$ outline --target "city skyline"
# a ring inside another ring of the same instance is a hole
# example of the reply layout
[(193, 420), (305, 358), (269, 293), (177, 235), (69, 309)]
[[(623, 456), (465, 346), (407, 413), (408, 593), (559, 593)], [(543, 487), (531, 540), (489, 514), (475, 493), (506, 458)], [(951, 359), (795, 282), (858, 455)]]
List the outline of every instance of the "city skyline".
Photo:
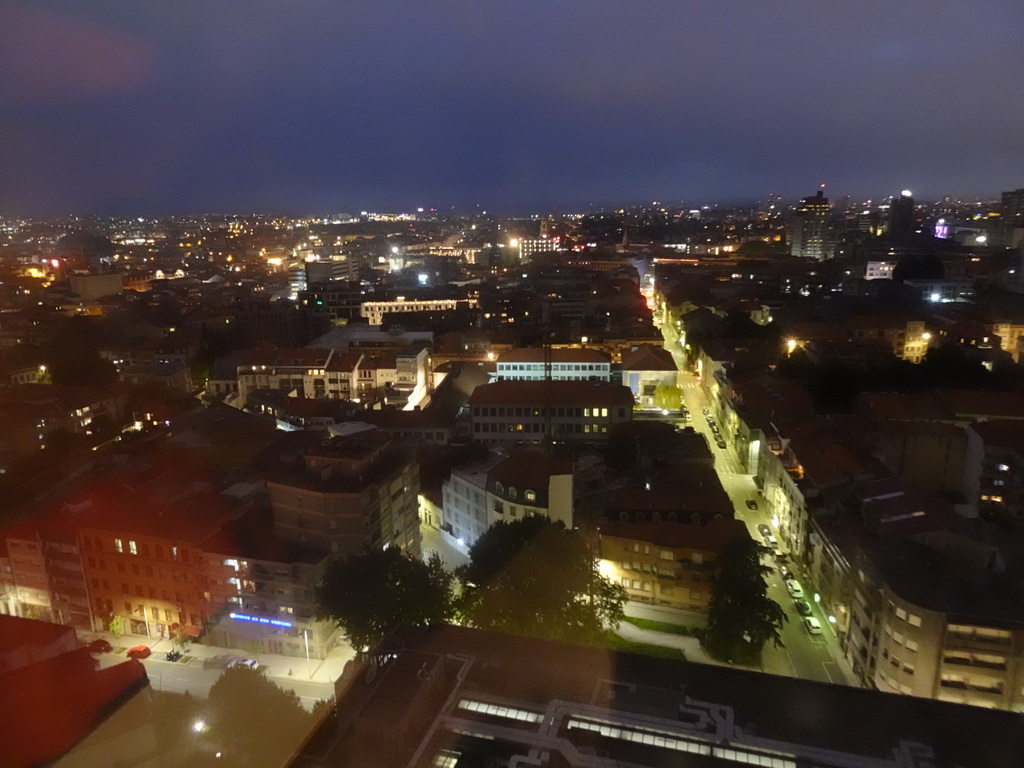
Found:
[(184, 10), (145, 4), (127, 10), (109, 3), (54, 4), (21, 2), (5, 7), (0, 60), (8, 74), (0, 88), (0, 161), (8, 171), (0, 192), (0, 211), (19, 214), (183, 214), (203, 211), (278, 212), (474, 207), (506, 213), (559, 207), (599, 207), (617, 201), (762, 199), (771, 192), (796, 200), (826, 182), (829, 196), (869, 197), (910, 187), (918, 198), (989, 196), (1018, 187), (1024, 152), (1017, 141), (1024, 119), (1014, 34), (1024, 26), (1024, 8), (994, 0), (974, 6), (972, 15), (911, 1), (896, 8), (771, 6), (748, 3), (645, 6), (641, 11), (614, 2), (554, 8), (527, 3), (499, 12), (469, 4), (359, 4), (344, 11), (320, 2), (287, 8), (266, 4)]

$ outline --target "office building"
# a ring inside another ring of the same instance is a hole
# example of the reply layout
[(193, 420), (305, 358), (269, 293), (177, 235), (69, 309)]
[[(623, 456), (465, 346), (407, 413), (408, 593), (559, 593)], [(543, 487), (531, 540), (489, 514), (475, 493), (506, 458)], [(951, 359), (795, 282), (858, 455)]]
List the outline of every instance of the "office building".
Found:
[(804, 198), (794, 211), (791, 222), (791, 255), (799, 257), (820, 260), (831, 258), (829, 250), (829, 225), (830, 205), (822, 190), (818, 190), (817, 195)]

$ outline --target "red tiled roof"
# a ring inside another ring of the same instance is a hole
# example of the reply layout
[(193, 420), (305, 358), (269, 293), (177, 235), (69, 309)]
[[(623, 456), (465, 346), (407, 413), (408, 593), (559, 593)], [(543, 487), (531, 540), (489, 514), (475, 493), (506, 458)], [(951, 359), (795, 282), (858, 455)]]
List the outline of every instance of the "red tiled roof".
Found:
[(640, 346), (635, 350), (626, 351), (622, 353), (622, 369), (637, 371), (678, 371), (677, 366), (670, 352), (665, 349), (646, 344)]
[(470, 406), (489, 405), (529, 405), (538, 406), (547, 402), (554, 406), (620, 406), (632, 408), (634, 401), (632, 393), (627, 386), (599, 381), (522, 381), (515, 380), (494, 382), (476, 387), (469, 399)]
[(540, 450), (525, 450), (514, 453), (494, 467), (489, 474), (490, 479), (500, 481), (505, 485), (527, 488), (540, 488), (547, 489), (549, 480), (551, 476), (573, 474), (573, 464), (571, 459), (555, 456)]
[(327, 372), (336, 372), (351, 373), (359, 362), (363, 355), (361, 352), (348, 352), (333, 356), (326, 367)]
[(630, 523), (614, 521), (601, 522), (599, 534), (603, 537), (612, 537), (645, 542), (656, 545), (673, 548), (689, 548), (719, 553), (734, 541), (750, 535), (743, 521), (736, 519), (714, 519), (700, 526), (683, 523), (660, 522), (640, 523)]

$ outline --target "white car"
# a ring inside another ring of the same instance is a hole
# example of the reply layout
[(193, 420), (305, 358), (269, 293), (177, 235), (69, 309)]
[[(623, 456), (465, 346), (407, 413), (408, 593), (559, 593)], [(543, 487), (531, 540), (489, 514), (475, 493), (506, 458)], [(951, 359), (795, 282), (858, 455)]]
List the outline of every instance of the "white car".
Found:
[(239, 667), (245, 667), (256, 670), (260, 665), (255, 660), (247, 658), (237, 658), (228, 663), (228, 668)]
[(822, 634), (822, 630), (821, 625), (817, 618), (810, 616), (805, 616), (802, 621), (808, 633), (812, 635), (818, 635)]
[(804, 595), (802, 588), (799, 582), (793, 578), (785, 582), (786, 587), (790, 595), (795, 599), (802, 599)]

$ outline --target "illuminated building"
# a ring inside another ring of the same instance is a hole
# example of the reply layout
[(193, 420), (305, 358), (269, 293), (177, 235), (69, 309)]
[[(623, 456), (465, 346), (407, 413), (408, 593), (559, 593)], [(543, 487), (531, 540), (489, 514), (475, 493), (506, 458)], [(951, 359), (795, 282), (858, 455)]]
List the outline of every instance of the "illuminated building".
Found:
[(634, 397), (627, 387), (600, 381), (542, 381), (498, 381), (476, 387), (469, 399), (473, 439), (491, 445), (541, 443), (549, 437), (557, 442), (607, 443), (610, 427), (616, 423), (632, 419)]
[(573, 524), (573, 468), (571, 459), (556, 457), (538, 450), (517, 451), (507, 457), (495, 457), (453, 469), (450, 478), (442, 484), (442, 529), (460, 548), (467, 549), (492, 525), (499, 521), (511, 522), (529, 516), (539, 515), (563, 523), (569, 529)]
[(830, 207), (828, 198), (824, 197), (823, 191), (819, 190), (815, 196), (804, 198), (794, 212), (791, 223), (792, 229), (791, 255), (799, 257), (821, 260), (832, 257), (827, 248)]
[(315, 434), (293, 433), (301, 448), (295, 457), (296, 447), (284, 441), (276, 450), (277, 456), (268, 471), (266, 484), (271, 496), (275, 534), (282, 540), (344, 556), (363, 552), (366, 547), (377, 548), (396, 546), (416, 556), (421, 552), (417, 500), (419, 489), (418, 464), (408, 452), (383, 432), (373, 430), (321, 441)]
[(607, 355), (599, 351), (585, 348), (518, 348), (505, 353), (497, 359), (495, 377), (499, 380), (513, 380), (534, 381), (547, 379), (556, 380), (592, 380), (609, 381), (611, 363)]
[(734, 542), (743, 537), (750, 538), (742, 520), (722, 518), (708, 521), (706, 525), (666, 522), (636, 523), (605, 521), (600, 526), (600, 567), (602, 575), (623, 586), (633, 601), (679, 609), (705, 611), (709, 603), (716, 558)]

